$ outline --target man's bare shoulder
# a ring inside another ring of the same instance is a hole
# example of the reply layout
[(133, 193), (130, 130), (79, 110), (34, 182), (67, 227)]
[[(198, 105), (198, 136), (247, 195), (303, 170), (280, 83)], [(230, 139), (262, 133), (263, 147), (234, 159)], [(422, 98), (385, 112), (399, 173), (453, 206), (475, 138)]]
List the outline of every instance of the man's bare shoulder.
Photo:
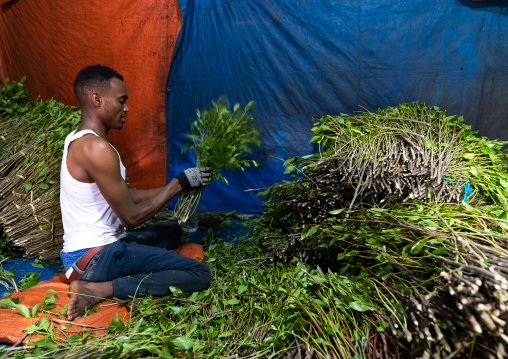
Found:
[(77, 139), (72, 142), (70, 148), (69, 146), (69, 151), (72, 151), (81, 155), (104, 153), (112, 151), (114, 152), (113, 148), (109, 144), (106, 140), (100, 137), (96, 136), (92, 134), (87, 134), (82, 137)]
[(73, 178), (81, 182), (91, 183), (95, 182), (95, 177), (102, 172), (108, 171), (109, 168), (115, 168), (118, 161), (118, 157), (113, 149), (106, 140), (92, 134), (87, 134), (71, 142), (68, 149), (67, 162), (67, 167), (69, 172)]
[(109, 143), (103, 138), (91, 134), (87, 134), (80, 138), (73, 141), (69, 149), (69, 155), (78, 162), (82, 164), (85, 163), (89, 163), (95, 165), (99, 165), (103, 163), (109, 163), (118, 161), (118, 157), (115, 151)]

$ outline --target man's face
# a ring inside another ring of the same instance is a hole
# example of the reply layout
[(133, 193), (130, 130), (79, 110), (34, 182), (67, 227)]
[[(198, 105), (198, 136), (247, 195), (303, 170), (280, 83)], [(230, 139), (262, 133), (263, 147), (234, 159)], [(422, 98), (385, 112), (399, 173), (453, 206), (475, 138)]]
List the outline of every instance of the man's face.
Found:
[(127, 94), (127, 90), (125, 84), (119, 79), (115, 77), (111, 79), (111, 86), (102, 92), (102, 96), (104, 103), (102, 107), (102, 112), (104, 124), (108, 127), (119, 130), (123, 128), (123, 123), (125, 122), (125, 118), (129, 109), (126, 103), (128, 97)]

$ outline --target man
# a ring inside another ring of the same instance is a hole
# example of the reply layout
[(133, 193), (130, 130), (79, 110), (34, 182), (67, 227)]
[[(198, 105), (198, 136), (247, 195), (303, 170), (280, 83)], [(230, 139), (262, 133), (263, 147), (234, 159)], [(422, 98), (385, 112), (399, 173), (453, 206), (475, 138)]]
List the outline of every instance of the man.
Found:
[(126, 233), (126, 229), (135, 228), (156, 214), (172, 197), (187, 189), (206, 186), (210, 183), (210, 168), (191, 168), (179, 174), (165, 186), (146, 190), (130, 189), (125, 182), (125, 170), (118, 153), (105, 137), (110, 129), (121, 130), (129, 109), (126, 103), (128, 96), (122, 76), (112, 69), (100, 64), (81, 69), (74, 82), (74, 91), (81, 108), (81, 122), (76, 130), (67, 136), (64, 146), (61, 171), (61, 193), (60, 198), (64, 231), (64, 246), (61, 255), (70, 284), (71, 297), (68, 303), (67, 318), (73, 320), (105, 298), (116, 297), (122, 299), (142, 293), (158, 296), (168, 295), (170, 285), (188, 292), (200, 291), (207, 288), (211, 280), (211, 274), (208, 267), (196, 260), (176, 254), (172, 249), (182, 232), (177, 224), (166, 226), (163, 241), (156, 247), (140, 244), (135, 236)]

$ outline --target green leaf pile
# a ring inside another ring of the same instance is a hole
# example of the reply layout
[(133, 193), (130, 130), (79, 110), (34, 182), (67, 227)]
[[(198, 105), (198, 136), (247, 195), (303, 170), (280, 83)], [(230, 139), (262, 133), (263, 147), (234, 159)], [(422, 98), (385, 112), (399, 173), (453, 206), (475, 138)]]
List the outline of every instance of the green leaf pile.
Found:
[(57, 258), (62, 247), (63, 230), (59, 202), (59, 174), (64, 140), (68, 133), (75, 129), (80, 119), (80, 114), (75, 108), (66, 106), (54, 100), (44, 101), (39, 99), (35, 101), (31, 101), (31, 93), (24, 88), (23, 82), (6, 82), (1, 85), (0, 96), (0, 178), (0, 225), (3, 226), (8, 239), (17, 246), (21, 247), (27, 257)]
[[(314, 155), (287, 159), (284, 166), (295, 175), (291, 180), (275, 184), (260, 194), (265, 197), (266, 207), (252, 235), (276, 258), (287, 263), (296, 257), (309, 263), (325, 265), (343, 275), (357, 279), (369, 278), (372, 284), (360, 303), (382, 303), (377, 310), (377, 315), (388, 315), (386, 336), (397, 343), (399, 350), (409, 357), (452, 357), (458, 354), (471, 357), (504, 357), (508, 349), (508, 339), (505, 335), (508, 319), (505, 300), (508, 296), (508, 257), (507, 182), (505, 142), (476, 137), (472, 128), (443, 110), (417, 102), (382, 109), (374, 113), (366, 111), (355, 115), (324, 116), (316, 124), (311, 142), (320, 144), (320, 152)], [(465, 202), (468, 185), (473, 189)]]

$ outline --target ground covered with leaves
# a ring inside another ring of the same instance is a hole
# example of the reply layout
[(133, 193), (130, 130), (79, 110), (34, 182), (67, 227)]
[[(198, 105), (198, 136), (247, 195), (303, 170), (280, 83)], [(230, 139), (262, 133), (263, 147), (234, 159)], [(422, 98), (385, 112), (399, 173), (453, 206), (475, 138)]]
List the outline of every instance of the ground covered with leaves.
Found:
[[(131, 318), (127, 324), (117, 320), (113, 321), (104, 337), (96, 338), (91, 335), (74, 335), (62, 340), (56, 337), (59, 326), (41, 324), (37, 331), (47, 335), (27, 346), (5, 351), (6, 358), (50, 357), (61, 358), (114, 358), (123, 357), (204, 358), (242, 357), (246, 358), (315, 357), (363, 357), (367, 342), (378, 337), (380, 347), (394, 345), (377, 335), (386, 329), (386, 325), (369, 312), (376, 304), (364, 302), (362, 294), (368, 284), (302, 262), (296, 258), (288, 264), (275, 262), (257, 242), (245, 236), (223, 238), (219, 230), (210, 230), (205, 243), (205, 262), (212, 269), (213, 279), (209, 289), (200, 293), (186, 294), (175, 288), (171, 296), (160, 298), (143, 297), (133, 298), (122, 303), (130, 308)], [(378, 321), (378, 327), (373, 329), (365, 324)], [(226, 226), (232, 222), (220, 220)], [(245, 225), (252, 225), (253, 221), (245, 221)]]

